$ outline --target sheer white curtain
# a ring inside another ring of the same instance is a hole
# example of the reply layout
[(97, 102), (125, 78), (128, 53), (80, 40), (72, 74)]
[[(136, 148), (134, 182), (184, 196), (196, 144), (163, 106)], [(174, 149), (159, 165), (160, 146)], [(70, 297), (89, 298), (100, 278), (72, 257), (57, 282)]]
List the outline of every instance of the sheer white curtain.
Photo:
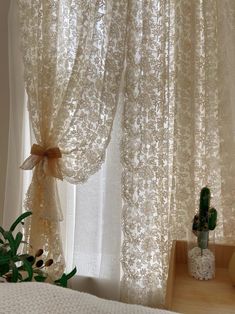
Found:
[(9, 226), (16, 217), (22, 212), (23, 204), (23, 199), (28, 187), (31, 177), (30, 173), (20, 171), (19, 166), (21, 163), (27, 156), (31, 146), (31, 133), (29, 125), (29, 119), (26, 104), (26, 94), (24, 86), (23, 69), (22, 57), (20, 51), (18, 13), (16, 1), (11, 1), (9, 12), (8, 25), (9, 49), (9, 61), (10, 95), (10, 111), (9, 132), (8, 155), (7, 171), (5, 193), (3, 224), (5, 227)]
[(121, 119), (123, 98), (121, 93), (120, 95), (118, 107), (111, 136), (111, 140), (106, 155), (106, 160), (101, 169), (95, 174), (85, 183), (77, 186), (61, 183), (59, 186), (62, 208), (66, 210), (64, 213), (64, 220), (62, 223), (62, 238), (64, 242), (64, 248), (66, 264), (69, 271), (75, 264), (78, 269), (78, 277), (73, 279), (71, 285), (73, 288), (87, 291), (98, 296), (118, 300), (120, 292), (120, 280), (121, 272), (120, 259), (121, 237), (121, 213), (122, 209), (121, 188), (121, 174), (120, 151), (119, 147), (121, 135)]
[[(122, 96), (120, 92), (118, 107), (106, 160), (101, 169), (85, 183), (77, 186), (64, 182), (59, 182), (59, 190), (61, 197), (61, 206), (64, 218), (61, 224), (62, 239), (67, 271), (76, 265), (78, 277), (72, 281), (72, 287), (88, 291), (97, 295), (113, 299), (119, 299), (121, 228), (121, 172), (119, 146), (121, 132)], [(12, 0), (9, 14), (10, 64), (11, 103), (10, 120), (9, 155), (4, 215), (4, 226), (10, 225), (17, 215), (21, 214), (24, 204), (24, 198), (32, 176), (30, 172), (20, 170), (19, 165), (27, 156), (34, 139), (31, 131), (27, 109), (27, 100), (24, 87), (23, 68), (19, 39), (19, 28), (17, 3)]]

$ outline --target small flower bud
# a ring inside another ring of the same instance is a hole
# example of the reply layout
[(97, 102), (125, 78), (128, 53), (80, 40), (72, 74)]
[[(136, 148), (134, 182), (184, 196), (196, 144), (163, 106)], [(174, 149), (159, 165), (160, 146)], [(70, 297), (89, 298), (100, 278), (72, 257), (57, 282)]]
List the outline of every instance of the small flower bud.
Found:
[(36, 263), (36, 267), (40, 268), (41, 267), (42, 267), (44, 262), (42, 261), (44, 260), (38, 260)]
[(27, 257), (27, 261), (32, 264), (34, 264), (35, 260), (35, 257), (31, 255)]
[(35, 257), (39, 257), (43, 254), (43, 250), (41, 249), (40, 249), (36, 252)]
[(53, 259), (50, 259), (45, 262), (45, 266), (48, 267), (52, 265), (53, 263)]

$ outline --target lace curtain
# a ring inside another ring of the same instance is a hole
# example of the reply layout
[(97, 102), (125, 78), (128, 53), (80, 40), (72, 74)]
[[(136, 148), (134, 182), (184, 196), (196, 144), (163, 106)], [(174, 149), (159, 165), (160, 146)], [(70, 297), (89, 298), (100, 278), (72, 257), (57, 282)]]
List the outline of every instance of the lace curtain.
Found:
[(121, 294), (124, 301), (151, 305), (162, 304), (164, 300), (170, 248), (173, 239), (185, 239), (190, 228), (193, 215), (197, 209), (200, 189), (207, 184), (211, 188), (214, 206), (218, 209), (219, 220), (216, 232), (217, 241), (234, 242), (235, 234), (235, 183), (234, 107), (235, 39), (235, 1), (229, 0), (220, 1), (208, 0), (161, 0), (155, 1), (129, 0), (129, 8), (126, 71), (126, 96), (124, 112), (124, 132), (122, 144), (123, 180), (123, 224), (124, 240), (122, 250), (122, 261), (123, 273)]
[(31, 169), (35, 166), (32, 182), (29, 188), (25, 203), (26, 209), (33, 211), (32, 219), (28, 231), (30, 242), (34, 249), (44, 248), (45, 254), (54, 259), (54, 275), (61, 273), (64, 267), (59, 228), (59, 222), (62, 218), (57, 188), (56, 178), (63, 179), (73, 183), (84, 182), (88, 177), (99, 169), (104, 159), (106, 148), (110, 139), (110, 133), (116, 108), (117, 96), (123, 67), (126, 1), (106, 1), (40, 0), (34, 1), (18, 0), (19, 8), (21, 39), (29, 114), (37, 145), (32, 146), (31, 155), (23, 164), (23, 169)]
[[(58, 146), (62, 152), (60, 168), (64, 177), (71, 183), (82, 182), (101, 165), (109, 137), (116, 106), (116, 97), (123, 59), (124, 31), (127, 26), (126, 49), (125, 101), (123, 116), (123, 138), (121, 148), (121, 155), (123, 167), (122, 187), (123, 203), (123, 227), (121, 300), (129, 302), (156, 305), (162, 304), (164, 300), (170, 248), (172, 239), (185, 239), (193, 216), (198, 206), (198, 196), (202, 186), (207, 185), (212, 189), (213, 205), (218, 209), (219, 221), (216, 230), (217, 241), (233, 242), (235, 237), (235, 215), (234, 184), (235, 128), (234, 90), (235, 72), (235, 2), (231, 0), (160, 0), (96, 1), (33, 1), (20, 0), (22, 43), (26, 73), (27, 90), (29, 94), (29, 110), (37, 142), (43, 146), (46, 138), (51, 146)], [(47, 221), (58, 230), (58, 219), (50, 209), (35, 218), (39, 223)], [(55, 245), (50, 236), (40, 240), (39, 246), (46, 241), (49, 252), (53, 246), (60, 249), (58, 235)], [(32, 197), (28, 196), (25, 207), (30, 208)], [(36, 228), (31, 229), (34, 239)], [(58, 126), (61, 119), (62, 127)]]

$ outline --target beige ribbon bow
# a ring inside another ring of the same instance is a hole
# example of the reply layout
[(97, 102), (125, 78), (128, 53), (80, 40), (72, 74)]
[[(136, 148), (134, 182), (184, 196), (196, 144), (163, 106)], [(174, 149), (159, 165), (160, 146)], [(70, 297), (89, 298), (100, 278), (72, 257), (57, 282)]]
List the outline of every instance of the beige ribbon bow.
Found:
[(20, 168), (24, 170), (31, 170), (37, 165), (41, 162), (42, 168), (44, 173), (48, 176), (52, 176), (61, 180), (63, 180), (63, 178), (58, 158), (62, 158), (61, 150), (57, 147), (54, 147), (46, 149), (45, 149), (41, 146), (37, 144), (33, 144), (31, 148), (31, 154), (24, 162), (21, 166)]

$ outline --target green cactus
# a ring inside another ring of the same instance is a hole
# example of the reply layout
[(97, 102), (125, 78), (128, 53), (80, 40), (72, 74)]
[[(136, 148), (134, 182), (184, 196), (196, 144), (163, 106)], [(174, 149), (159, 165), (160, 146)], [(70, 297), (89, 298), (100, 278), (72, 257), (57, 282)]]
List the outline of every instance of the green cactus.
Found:
[(197, 235), (198, 241), (198, 247), (202, 250), (207, 248), (208, 246), (209, 234), (209, 230), (214, 230), (216, 226), (217, 218), (217, 212), (215, 208), (210, 208), (210, 191), (208, 187), (204, 187), (201, 191), (200, 195), (199, 214), (195, 215), (192, 228), (193, 232)]
[(209, 211), (209, 219), (208, 224), (209, 230), (214, 230), (216, 226), (217, 220), (217, 212), (215, 208), (211, 208)]

